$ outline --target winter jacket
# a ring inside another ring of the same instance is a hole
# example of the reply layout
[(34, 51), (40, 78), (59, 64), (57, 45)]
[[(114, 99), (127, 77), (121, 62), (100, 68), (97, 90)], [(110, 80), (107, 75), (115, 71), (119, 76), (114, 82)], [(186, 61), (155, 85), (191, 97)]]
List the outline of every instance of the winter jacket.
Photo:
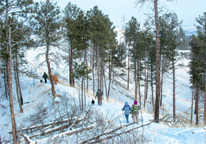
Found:
[(58, 81), (58, 79), (56, 75), (55, 75), (54, 74), (53, 79), (55, 83), (56, 85)]
[(125, 102), (125, 104), (123, 108), (122, 107), (122, 111), (124, 111), (124, 114), (127, 115), (130, 113), (131, 108), (128, 104), (128, 102)]
[(96, 97), (98, 96), (99, 97), (100, 97), (104, 94), (103, 93), (100, 88), (99, 90), (98, 88), (98, 92), (97, 90), (95, 98)]
[(41, 76), (45, 79), (49, 78), (48, 77), (48, 75), (44, 72), (43, 76)]
[(138, 105), (134, 105), (133, 103), (130, 113), (133, 114), (139, 114), (140, 106)]

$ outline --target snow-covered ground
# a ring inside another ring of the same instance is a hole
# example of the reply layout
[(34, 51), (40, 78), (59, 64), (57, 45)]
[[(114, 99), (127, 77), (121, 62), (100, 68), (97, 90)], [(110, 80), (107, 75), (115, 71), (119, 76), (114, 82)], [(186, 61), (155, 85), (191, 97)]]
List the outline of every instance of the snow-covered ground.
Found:
[[(54, 73), (59, 75), (59, 82), (55, 87), (57, 94), (61, 96), (55, 100), (59, 103), (53, 103), (53, 97), (51, 93), (51, 85), (49, 81), (46, 83), (40, 83), (39, 79), (35, 79), (21, 74), (20, 80), (23, 94), (24, 103), (29, 102), (29, 103), (23, 105), (23, 113), (20, 112), (16, 95), (15, 83), (13, 81), (13, 91), (15, 115), (17, 128), (19, 130), (33, 126), (38, 126), (36, 117), (39, 117), (38, 121), (41, 121), (41, 124), (46, 124), (51, 122), (67, 113), (67, 110), (76, 107), (77, 111), (76, 115), (80, 115), (79, 108), (79, 91), (77, 87), (70, 87), (68, 83), (68, 70), (66, 64), (62, 61), (59, 68), (52, 64), (52, 70)], [(186, 143), (191, 144), (195, 143), (202, 144), (206, 144), (206, 129), (203, 127), (194, 127), (186, 125), (186, 127), (174, 127), (172, 128), (161, 122), (159, 123), (151, 123), (153, 116), (142, 109), (139, 116), (140, 120), (139, 124), (134, 124), (120, 130), (118, 132), (126, 131), (133, 128), (141, 127), (134, 131), (137, 134), (140, 142), (149, 143), (175, 144)], [(133, 99), (124, 95), (134, 96), (134, 81), (130, 86), (130, 90), (128, 91), (120, 87), (117, 83), (113, 82), (111, 86), (111, 98), (107, 102), (105, 96), (101, 107), (97, 105), (97, 99), (95, 99), (95, 105), (91, 105), (91, 99), (95, 97), (91, 93), (93, 85), (92, 86), (92, 81), (89, 81), (90, 86), (89, 91), (86, 95), (86, 106), (85, 110), (90, 109), (96, 112), (93, 114), (97, 117), (103, 117), (107, 124), (113, 129), (106, 129), (111, 130), (117, 128), (117, 127), (126, 125), (124, 116), (121, 110), (124, 106), (124, 102), (127, 101), (131, 106), (133, 103)], [(189, 87), (189, 73), (188, 75), (189, 67), (188, 67), (189, 59), (183, 58), (176, 64), (179, 65), (176, 71), (177, 77), (177, 102), (176, 100), (177, 116), (189, 111), (191, 104), (191, 91)], [(9, 101), (3, 97), (4, 89), (2, 84), (0, 88), (1, 101), (0, 99), (0, 132), (2, 143), (11, 143), (12, 137), (11, 130), (12, 132), (11, 119), (10, 114)], [(82, 135), (74, 134), (69, 136), (66, 134), (75, 130), (75, 128), (71, 129), (69, 128), (62, 132), (56, 132), (48, 136), (38, 136), (34, 138), (31, 138), (31, 143), (55, 143), (54, 139), (58, 137), (62, 139), (61, 143), (80, 143), (84, 140), (91, 138), (93, 135), (94, 130), (87, 130), (87, 134)], [(45, 70), (47, 72), (46, 64), (38, 68), (38, 64), (45, 58), (43, 57), (37, 61), (35, 57), (39, 51), (29, 50), (27, 54), (26, 58), (29, 63), (25, 66), (28, 70), (36, 74), (41, 78)], [(170, 74), (167, 74), (167, 80), (164, 81), (163, 102), (168, 112), (166, 112), (172, 114), (172, 86)], [(116, 79), (124, 84), (127, 84), (118, 77), (117, 76)], [(133, 121), (130, 114), (128, 122), (133, 123)], [(119, 136), (128, 139), (127, 134)], [(142, 127), (139, 126), (150, 123), (152, 124)], [(144, 88), (142, 85), (141, 92), (143, 95)], [(24, 138), (20, 136), (22, 143), (24, 143)], [(42, 116), (40, 112), (45, 112), (45, 116)], [(29, 134), (21, 132), (20, 134), (30, 135)], [(69, 108), (65, 108), (67, 102)], [(112, 141), (108, 141), (108, 143), (115, 143)], [(3, 79), (1, 79), (0, 83), (3, 83)], [(69, 113), (74, 113), (74, 111), (69, 111)], [(184, 65), (180, 67), (180, 63)], [(128, 143), (123, 141), (120, 143)], [(98, 127), (93, 128), (98, 130)], [(132, 133), (128, 136), (131, 137)], [(104, 138), (105, 136), (100, 137)]]

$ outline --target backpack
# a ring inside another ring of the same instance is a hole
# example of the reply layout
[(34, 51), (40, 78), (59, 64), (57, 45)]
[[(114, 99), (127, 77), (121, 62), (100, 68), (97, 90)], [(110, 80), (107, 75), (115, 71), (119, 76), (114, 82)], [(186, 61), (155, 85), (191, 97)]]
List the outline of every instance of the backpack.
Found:
[(131, 109), (131, 112), (129, 113), (134, 114), (139, 114), (140, 106), (138, 105), (139, 106), (133, 105)]

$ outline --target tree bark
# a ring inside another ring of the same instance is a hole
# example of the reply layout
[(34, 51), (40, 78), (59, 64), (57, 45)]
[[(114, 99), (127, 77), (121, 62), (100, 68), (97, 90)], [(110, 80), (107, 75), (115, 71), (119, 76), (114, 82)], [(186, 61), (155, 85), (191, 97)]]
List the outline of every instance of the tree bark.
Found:
[(49, 42), (47, 42), (46, 56), (46, 59), (48, 71), (51, 84), (52, 90), (52, 95), (55, 96), (56, 92), (55, 93), (55, 88), (52, 74), (51, 69), (49, 58)]
[(93, 58), (92, 68), (93, 82), (93, 95), (95, 95), (95, 84), (94, 73), (95, 67), (94, 62), (95, 58), (94, 60), (95, 53), (93, 48), (92, 53), (93, 55), (92, 60)]
[(173, 57), (172, 64), (173, 78), (173, 121), (175, 122), (176, 113), (175, 109), (176, 111), (176, 104), (175, 100), (176, 102), (175, 95), (175, 68), (174, 59), (174, 55)]
[[(14, 67), (14, 72), (16, 87), (16, 92), (19, 106), (20, 112), (23, 113), (23, 111), (20, 98), (19, 93), (19, 89), (17, 77), (17, 62), (15, 62)], [(16, 58), (15, 61), (17, 61)]]
[(204, 123), (206, 126), (206, 75), (205, 77), (205, 93), (204, 91), (205, 96), (204, 109)]
[(108, 101), (109, 99), (108, 92), (107, 91), (107, 87), (105, 75), (105, 70), (103, 73), (105, 86), (106, 98)]
[[(17, 78), (18, 84), (19, 88), (18, 86), (19, 90), (20, 97), (21, 103), (22, 106), (23, 104), (23, 98), (22, 94), (20, 81), (19, 76), (19, 70), (17, 65)], [(18, 59), (17, 58), (17, 60), (18, 60)]]
[[(86, 66), (88, 66), (87, 54), (87, 50), (85, 50), (85, 56), (86, 62)], [(88, 84), (89, 86), (88, 81), (88, 73), (87, 76), (87, 93), (88, 91), (88, 86), (89, 88)]]
[(81, 92), (82, 96), (81, 94), (82, 100), (82, 109), (81, 109), (83, 113), (84, 102), (83, 104), (84, 99), (83, 94), (84, 92), (83, 87), (84, 79), (84, 75), (82, 78), (81, 89), (82, 94)]
[[(18, 136), (16, 122), (15, 123), (15, 118), (13, 104), (12, 88), (12, 73), (11, 58), (11, 27), (9, 27), (9, 45), (7, 45), (7, 52), (8, 56), (7, 63), (7, 77), (8, 83), (7, 81), (8, 87), (8, 92), (10, 100), (10, 108), (11, 114), (12, 128), (13, 136), (13, 140), (15, 144), (17, 143)], [(8, 0), (7, 1), (7, 5), (8, 4), (8, 2)], [(8, 9), (8, 5), (7, 6)]]
[(195, 109), (196, 113), (196, 124), (197, 126), (199, 121), (198, 114), (198, 110), (199, 96), (199, 84), (197, 84), (196, 93), (196, 100), (195, 101), (196, 105)]
[[(111, 58), (109, 58), (109, 78), (108, 91), (108, 98), (110, 94), (111, 80)], [(112, 53), (108, 53), (110, 54)], [(111, 56), (112, 55), (110, 55), (110, 56)]]
[(73, 44), (72, 46), (73, 42), (71, 38), (70, 40), (70, 50), (69, 63), (70, 77), (70, 82), (71, 86), (75, 86), (73, 72)]
[(129, 63), (130, 65), (129, 60), (129, 47), (128, 50), (128, 79), (127, 86), (127, 90), (129, 90), (129, 84), (130, 78), (129, 71), (130, 73), (129, 68), (130, 67)]
[(100, 57), (99, 52), (99, 46), (97, 44), (97, 58), (98, 68), (97, 72), (98, 70), (98, 89), (100, 86), (100, 74), (99, 76), (100, 70), (100, 63), (99, 62), (100, 58), (98, 57)]
[(159, 28), (158, 13), (158, 0), (154, 0), (154, 4), (155, 16), (155, 20), (156, 36), (156, 93), (155, 108), (155, 116), (154, 118), (155, 122), (159, 123), (159, 107), (160, 91), (160, 48), (159, 33)]
[(193, 87), (192, 93), (191, 104), (191, 122), (190, 122), (192, 125), (193, 121), (193, 102), (194, 90), (194, 85)]
[(136, 66), (137, 68), (136, 63), (136, 58), (134, 58), (134, 74), (135, 88), (135, 99), (137, 102), (137, 69)]
[[(5, 90), (5, 94), (6, 98), (8, 98), (8, 94), (7, 81), (7, 72), (4, 72), (4, 80)], [(7, 66), (6, 65), (6, 67), (7, 67)]]
[(138, 73), (137, 77), (137, 81), (139, 96), (139, 98), (140, 108), (142, 103), (141, 102), (141, 89), (140, 85), (141, 71), (141, 60), (137, 62), (138, 72), (136, 73)]
[(145, 59), (144, 60), (145, 70), (144, 74), (145, 78), (145, 83), (144, 96), (144, 109), (145, 109), (147, 97), (147, 81), (148, 77), (147, 72), (146, 59), (146, 47), (145, 49)]
[(152, 100), (153, 112), (155, 111), (154, 103), (154, 99), (153, 88), (153, 70), (152, 59), (151, 61), (151, 86)]
[(163, 88), (163, 80), (164, 76), (165, 62), (165, 58), (163, 58), (162, 61), (162, 72), (160, 84), (160, 106), (162, 106), (162, 102)]

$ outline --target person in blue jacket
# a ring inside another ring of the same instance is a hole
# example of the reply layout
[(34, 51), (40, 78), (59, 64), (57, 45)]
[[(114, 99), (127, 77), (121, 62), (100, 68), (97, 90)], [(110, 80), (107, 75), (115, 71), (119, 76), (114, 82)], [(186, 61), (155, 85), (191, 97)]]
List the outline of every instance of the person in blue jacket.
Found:
[(123, 110), (126, 118), (126, 122), (129, 123), (129, 115), (131, 108), (128, 104), (128, 102), (125, 102), (125, 104), (123, 108), (122, 107), (122, 112)]

